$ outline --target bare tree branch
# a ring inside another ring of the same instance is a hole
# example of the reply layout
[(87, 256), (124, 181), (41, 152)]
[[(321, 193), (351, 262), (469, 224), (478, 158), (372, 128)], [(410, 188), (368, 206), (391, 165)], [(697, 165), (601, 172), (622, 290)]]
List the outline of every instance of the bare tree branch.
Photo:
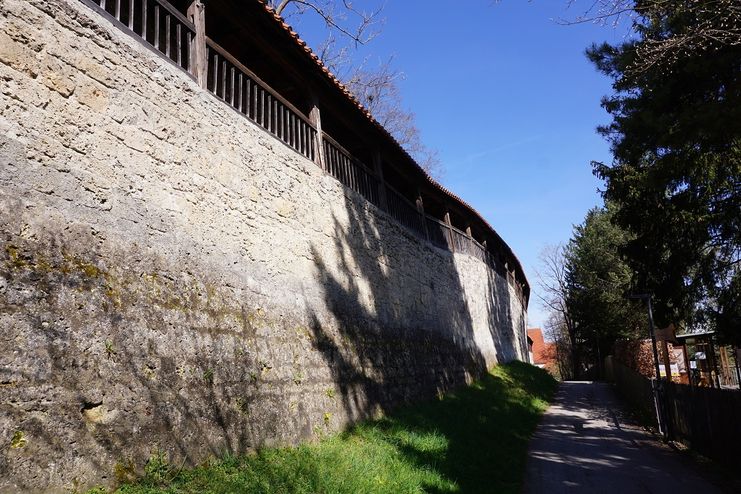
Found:
[[(278, 0), (272, 0), (271, 5), (279, 15), (283, 16), (289, 6), (295, 7), (294, 14), (304, 14), (308, 9), (323, 19), (329, 30), (338, 32), (356, 44), (364, 45), (372, 40), (380, 33), (380, 29), (373, 29), (383, 21), (380, 17), (384, 7), (383, 5), (371, 12), (366, 12), (355, 9), (350, 1), (344, 0), (340, 2), (329, 0), (281, 0), (278, 4)], [(341, 3), (339, 9), (337, 3)]]
[[(635, 76), (652, 68), (671, 72), (673, 65), (690, 56), (709, 55), (724, 46), (741, 46), (741, 3), (737, 0), (692, 0), (688, 1), (666, 0), (645, 0), (638, 2), (631, 0), (592, 0), (584, 13), (571, 19), (560, 19), (556, 22), (567, 25), (591, 22), (603, 25), (609, 23), (616, 27), (626, 16), (630, 21), (633, 31), (638, 32), (647, 25), (647, 21), (663, 13), (681, 14), (693, 18), (694, 22), (690, 23), (686, 30), (667, 37), (650, 37), (637, 49), (635, 60), (627, 73)], [(571, 8), (577, 4), (576, 0), (569, 0), (566, 7)]]

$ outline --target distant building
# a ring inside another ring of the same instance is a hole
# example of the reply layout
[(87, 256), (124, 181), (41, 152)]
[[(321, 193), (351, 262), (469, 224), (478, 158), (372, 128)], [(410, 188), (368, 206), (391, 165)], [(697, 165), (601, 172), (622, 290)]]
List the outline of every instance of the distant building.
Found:
[(557, 370), (556, 349), (555, 343), (545, 341), (541, 328), (531, 328), (527, 330), (528, 342), (530, 345), (530, 359), (532, 364), (545, 369), (552, 373)]

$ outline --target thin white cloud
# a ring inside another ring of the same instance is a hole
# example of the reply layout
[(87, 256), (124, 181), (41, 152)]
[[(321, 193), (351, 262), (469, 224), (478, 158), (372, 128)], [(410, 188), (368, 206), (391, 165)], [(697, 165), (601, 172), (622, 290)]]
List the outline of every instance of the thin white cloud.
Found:
[(518, 147), (540, 140), (542, 136), (540, 135), (535, 135), (501, 145), (496, 147), (470, 154), (463, 159), (458, 165), (466, 165), (478, 160), (486, 156), (493, 155), (502, 151)]

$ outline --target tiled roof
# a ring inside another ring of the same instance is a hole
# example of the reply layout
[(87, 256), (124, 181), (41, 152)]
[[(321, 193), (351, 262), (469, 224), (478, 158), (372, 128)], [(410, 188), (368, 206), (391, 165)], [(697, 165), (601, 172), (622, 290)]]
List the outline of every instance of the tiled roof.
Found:
[(314, 61), (321, 72), (338, 90), (342, 92), (349, 101), (357, 107), (360, 112), (392, 142), (416, 167), (431, 185), (458, 203), (483, 222), (502, 243), (514, 260), (527, 285), (528, 283), (523, 268), (518, 258), (507, 244), (483, 216), (465, 201), (431, 177), (409, 154), (387, 130), (373, 116), (358, 100), (354, 95), (324, 64), (321, 60), (282, 17), (270, 6), (267, 0), (256, 0), (263, 6), (266, 13), (275, 20), (298, 46), (302, 50)]
[(555, 364), (555, 343), (545, 342), (541, 328), (530, 328), (526, 331), (528, 336), (532, 341), (532, 347), (533, 359), (535, 364)]

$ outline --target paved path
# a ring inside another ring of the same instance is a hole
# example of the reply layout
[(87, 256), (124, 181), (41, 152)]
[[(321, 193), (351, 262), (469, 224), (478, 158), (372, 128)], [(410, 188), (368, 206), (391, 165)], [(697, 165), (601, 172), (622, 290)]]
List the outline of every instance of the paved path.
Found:
[(722, 492), (699, 475), (688, 460), (655, 440), (651, 435), (629, 422), (621, 411), (611, 387), (607, 384), (586, 382), (566, 382), (561, 384), (555, 402), (547, 411), (531, 442), (524, 491), (529, 494), (588, 493), (609, 493), (630, 494), (634, 493), (707, 494)]

